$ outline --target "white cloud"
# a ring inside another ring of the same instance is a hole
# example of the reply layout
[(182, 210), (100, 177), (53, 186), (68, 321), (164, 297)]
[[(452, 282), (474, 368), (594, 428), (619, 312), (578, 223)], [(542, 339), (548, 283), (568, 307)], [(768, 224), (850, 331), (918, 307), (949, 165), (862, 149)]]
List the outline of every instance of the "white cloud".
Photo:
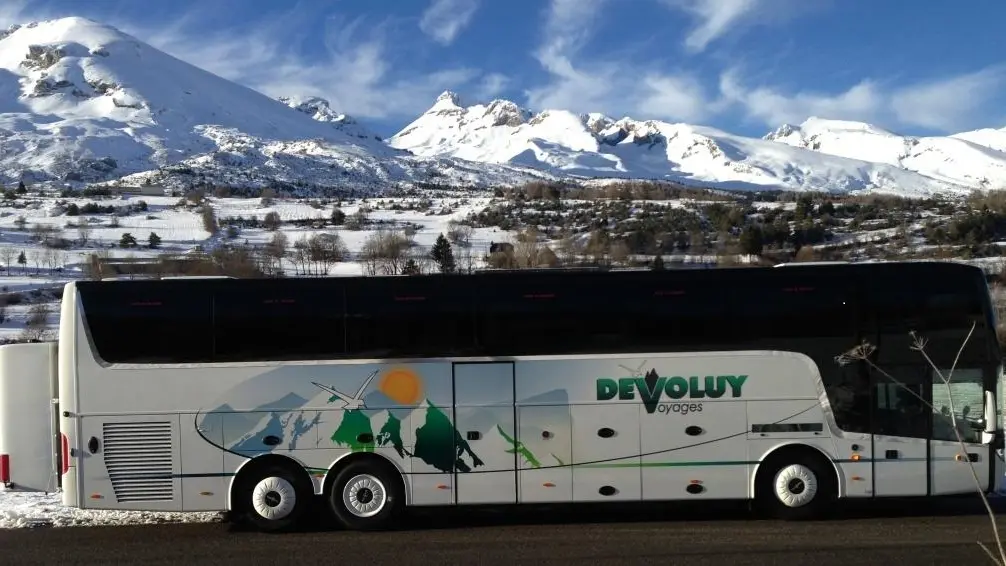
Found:
[(1006, 65), (996, 65), (974, 72), (921, 83), (897, 89), (891, 95), (890, 106), (897, 119), (905, 124), (945, 131), (956, 131), (990, 126), (989, 117), (986, 112), (995, 95), (1006, 93)]
[(701, 52), (713, 41), (725, 34), (759, 6), (762, 0), (662, 0), (667, 5), (690, 13), (699, 22), (685, 38), (685, 47), (692, 52)]
[(1006, 93), (1006, 65), (996, 65), (974, 72), (899, 86), (885, 85), (878, 81), (865, 79), (837, 94), (801, 90), (794, 93), (787, 93), (778, 88), (762, 86), (750, 89), (742, 84), (736, 71), (727, 71), (721, 76), (720, 89), (723, 106), (738, 105), (748, 117), (773, 128), (783, 123), (799, 123), (811, 116), (834, 119), (844, 119), (871, 122), (890, 127), (925, 128), (944, 133), (954, 133), (969, 129), (989, 126), (988, 110), (995, 102), (995, 97)]
[(2, 0), (0, 3), (0, 30), (5, 30), (14, 24), (25, 24), (31, 21), (45, 19), (49, 16), (46, 8), (40, 5), (40, 2), (34, 2), (30, 0)]
[(655, 73), (645, 77), (643, 81), (644, 89), (637, 100), (636, 107), (641, 117), (656, 117), (687, 122), (700, 122), (718, 111), (721, 105), (718, 101), (710, 101), (701, 83), (694, 77), (687, 75), (664, 75)]
[(479, 6), (479, 0), (433, 0), (430, 6), (424, 11), (419, 24), (421, 31), (443, 45), (450, 45), (460, 32), (469, 25)]
[(550, 0), (542, 33), (544, 40), (533, 54), (550, 77), (548, 82), (526, 91), (528, 103), (534, 109), (562, 109), (578, 112), (602, 112), (618, 115), (634, 114), (645, 117), (672, 120), (700, 120), (708, 114), (702, 104), (705, 97), (700, 82), (686, 73), (668, 73), (647, 65), (620, 59), (594, 59), (587, 62), (580, 61), (578, 56), (590, 38), (597, 20), (608, 0)]
[(784, 23), (807, 14), (827, 10), (834, 0), (657, 0), (668, 8), (687, 13), (696, 22), (683, 41), (687, 51), (694, 54), (705, 51), (712, 43), (728, 35), (755, 25), (767, 25)]
[(307, 29), (306, 20), (317, 16), (293, 11), (282, 17), (273, 17), (264, 23), (233, 29), (208, 30), (198, 24), (199, 14), (190, 13), (170, 23), (159, 23), (155, 26), (141, 26), (126, 22), (119, 23), (118, 27), (177, 57), (223, 77), (248, 86), (273, 97), (295, 95), (317, 96), (327, 98), (335, 110), (366, 119), (380, 119), (392, 117), (413, 117), (428, 108), (442, 90), (457, 89), (479, 79), (483, 74), (480, 70), (468, 67), (455, 67), (426, 72), (408, 72), (392, 64), (390, 23), (386, 22), (375, 25), (362, 19), (347, 21), (334, 17), (328, 19), (324, 38), (324, 55), (312, 58), (305, 57), (298, 47), (316, 38), (298, 30)]
[(497, 97), (511, 84), (511, 79), (505, 75), (498, 73), (491, 73), (483, 76), (477, 89), (476, 94), (479, 100), (486, 101)]
[(874, 82), (865, 80), (838, 94), (806, 91), (787, 94), (772, 87), (760, 87), (749, 89), (742, 85), (737, 72), (730, 70), (721, 75), (720, 88), (723, 104), (735, 104), (741, 106), (748, 117), (770, 126), (777, 126), (783, 123), (799, 123), (811, 116), (867, 121), (872, 121), (880, 118), (885, 102), (885, 96)]

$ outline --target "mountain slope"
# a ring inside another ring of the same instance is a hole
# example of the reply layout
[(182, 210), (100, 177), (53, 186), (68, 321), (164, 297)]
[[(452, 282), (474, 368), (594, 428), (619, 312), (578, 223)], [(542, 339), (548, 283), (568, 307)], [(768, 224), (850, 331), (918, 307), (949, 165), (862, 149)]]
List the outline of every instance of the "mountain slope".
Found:
[(279, 101), (183, 62), (109, 26), (82, 18), (72, 17), (20, 26), (0, 35), (0, 181), (22, 178), (38, 181), (105, 181), (140, 172), (128, 182), (156, 181), (170, 186), (196, 182), (254, 185), (285, 183), (302, 186), (333, 186), (388, 183), (398, 181), (446, 181), (476, 184), (534, 177), (534, 173), (502, 167), (487, 169), (474, 164), (416, 158), (386, 145), (331, 111), (320, 99)]
[[(600, 114), (578, 115), (557, 109), (535, 114), (505, 99), (466, 107), (455, 93), (445, 91), (428, 111), (388, 140), (390, 145), (423, 156), (446, 156), (497, 164), (517, 164), (576, 176), (662, 179), (729, 188), (770, 188), (841, 191), (873, 190), (918, 195), (940, 192), (961, 192), (1006, 179), (1006, 172), (994, 150), (951, 138), (937, 138), (929, 145), (906, 151), (904, 140), (880, 130), (872, 134), (883, 147), (881, 159), (870, 151), (855, 151), (855, 140), (848, 151), (829, 152), (806, 142), (795, 127), (767, 139), (747, 138), (713, 128), (649, 120), (613, 119)], [(968, 167), (975, 162), (982, 166), (976, 171)], [(948, 155), (955, 157), (947, 164)]]
[(341, 114), (332, 109), (328, 100), (318, 97), (310, 97), (290, 96), (277, 98), (279, 101), (301, 112), (311, 116), (314, 120), (331, 124), (335, 128), (348, 136), (357, 138), (362, 140), (382, 142), (382, 138), (369, 130), (347, 114)]
[(992, 132), (971, 132), (949, 137), (906, 137), (860, 122), (832, 120), (811, 117), (798, 126), (786, 125), (767, 135), (765, 139), (820, 152), (826, 154), (886, 164), (922, 174), (945, 182), (962, 184), (975, 189), (1006, 188), (1006, 154), (996, 145), (1006, 146), (1006, 133), (1001, 134), (1003, 139), (999, 141)]
[(982, 129), (959, 133), (949, 137), (962, 140), (967, 141), (1002, 152), (1006, 152), (1006, 128), (999, 129), (986, 128)]

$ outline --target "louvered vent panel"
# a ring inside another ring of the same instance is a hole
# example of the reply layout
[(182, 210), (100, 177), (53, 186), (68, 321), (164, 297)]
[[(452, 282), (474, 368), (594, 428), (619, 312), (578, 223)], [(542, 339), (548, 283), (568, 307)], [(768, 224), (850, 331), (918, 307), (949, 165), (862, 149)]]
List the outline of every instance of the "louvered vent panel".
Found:
[(174, 498), (172, 477), (173, 467), (172, 427), (169, 421), (153, 422), (103, 423), (104, 461), (118, 502), (155, 501), (166, 501)]

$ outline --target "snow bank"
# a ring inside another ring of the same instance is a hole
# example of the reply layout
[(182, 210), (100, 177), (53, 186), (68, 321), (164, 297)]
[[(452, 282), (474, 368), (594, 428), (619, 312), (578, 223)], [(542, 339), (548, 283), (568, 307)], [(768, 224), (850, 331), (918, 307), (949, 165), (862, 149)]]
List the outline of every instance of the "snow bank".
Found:
[(31, 492), (5, 489), (0, 486), (0, 529), (29, 528), (44, 526), (62, 527), (75, 526), (104, 526), (138, 524), (181, 523), (206, 523), (222, 521), (223, 514), (201, 512), (193, 513), (84, 510), (62, 506), (60, 493)]

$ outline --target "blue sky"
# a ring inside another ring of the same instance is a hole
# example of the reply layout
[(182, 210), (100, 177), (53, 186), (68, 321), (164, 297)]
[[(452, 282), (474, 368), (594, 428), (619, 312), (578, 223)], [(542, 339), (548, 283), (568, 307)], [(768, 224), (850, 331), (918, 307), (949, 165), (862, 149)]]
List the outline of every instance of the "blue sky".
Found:
[(665, 0), (304, 0), (288, 3), (260, 0), (0, 0), (0, 24), (70, 15), (84, 16), (109, 23), (184, 60), (273, 96), (302, 94), (326, 97), (335, 109), (352, 115), (388, 136), (429, 107), (439, 93), (450, 88), (469, 102), (506, 97), (533, 110), (553, 108), (710, 125), (737, 133), (759, 136), (785, 122), (798, 123), (810, 116), (868, 121), (905, 134), (934, 134), (1006, 125), (1006, 48), (1002, 40), (1002, 23), (1006, 21), (1006, 3), (1001, 0)]

